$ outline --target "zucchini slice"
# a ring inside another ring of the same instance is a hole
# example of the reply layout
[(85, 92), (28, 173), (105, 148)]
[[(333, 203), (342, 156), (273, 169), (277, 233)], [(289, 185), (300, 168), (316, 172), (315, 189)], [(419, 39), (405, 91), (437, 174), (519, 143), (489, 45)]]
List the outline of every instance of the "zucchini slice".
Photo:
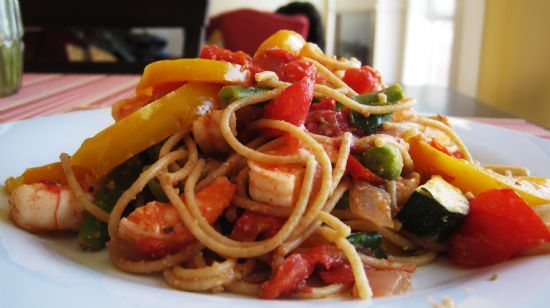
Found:
[(469, 211), (469, 202), (459, 189), (446, 182), (441, 176), (433, 176), (429, 181), (419, 187), (414, 191), (396, 217), (402, 224), (402, 229), (417, 236), (428, 237), (436, 241), (442, 241), (452, 234), (460, 225)]

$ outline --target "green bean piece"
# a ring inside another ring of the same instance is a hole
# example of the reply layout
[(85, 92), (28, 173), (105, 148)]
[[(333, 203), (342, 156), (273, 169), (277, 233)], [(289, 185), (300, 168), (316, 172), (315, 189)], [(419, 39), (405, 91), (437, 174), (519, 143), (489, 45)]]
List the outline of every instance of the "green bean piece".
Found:
[[(114, 169), (111, 173), (107, 175), (95, 196), (95, 204), (99, 207), (108, 212), (112, 210), (115, 204), (122, 194), (137, 178), (141, 172), (142, 168), (142, 162), (136, 155)], [(78, 235), (77, 240), (81, 248), (86, 251), (96, 251), (102, 249), (109, 238), (107, 230), (107, 225), (90, 214), (86, 213), (84, 220)]]
[(364, 116), (360, 113), (356, 111), (350, 111), (350, 122), (355, 126), (359, 128), (368, 135), (376, 133), (384, 122), (389, 121), (393, 117), (393, 113), (377, 115), (371, 115), (367, 117)]
[(385, 145), (381, 147), (372, 147), (364, 153), (361, 160), (364, 165), (370, 170), (385, 179), (390, 180), (397, 179), (401, 174), (403, 167), (403, 162), (401, 154), (394, 146), (389, 145)]
[(255, 87), (250, 87), (234, 85), (230, 85), (222, 87), (219, 93), (221, 105), (224, 107), (237, 100), (250, 96), (266, 92), (271, 90), (267, 88)]
[[(404, 96), (402, 87), (398, 84), (394, 84), (381, 91), (362, 94), (352, 98), (361, 104), (377, 106), (381, 106), (394, 104), (403, 98)], [(350, 114), (350, 120), (352, 124), (359, 128), (368, 135), (376, 133), (384, 122), (389, 121), (393, 115), (392, 113), (386, 114), (372, 114), (367, 117), (356, 111), (352, 111)], [(383, 92), (386, 96), (386, 102), (379, 102), (379, 94)]]
[[(381, 91), (376, 92), (366, 93), (353, 97), (353, 99), (362, 104), (367, 105), (386, 105), (390, 104), (395, 103), (403, 99), (404, 95), (402, 87), (398, 84), (394, 84), (386, 88)], [(379, 102), (379, 94), (383, 92), (386, 96), (386, 102)]]
[(381, 247), (382, 237), (380, 233), (375, 231), (371, 231), (367, 232), (361, 232), (353, 233), (346, 238), (350, 243), (360, 250), (364, 250), (368, 252), (373, 253), (376, 258), (387, 258), (386, 254)]

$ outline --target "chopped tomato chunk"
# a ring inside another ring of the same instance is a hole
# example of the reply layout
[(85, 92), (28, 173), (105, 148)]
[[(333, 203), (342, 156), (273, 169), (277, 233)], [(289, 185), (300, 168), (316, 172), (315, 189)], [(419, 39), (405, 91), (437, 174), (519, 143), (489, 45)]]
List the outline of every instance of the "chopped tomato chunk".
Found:
[(269, 119), (282, 120), (298, 126), (302, 125), (306, 119), (313, 96), (314, 80), (308, 77), (304, 77), (304, 78), (283, 90), (281, 94), (265, 106), (264, 111), (264, 117)]
[(263, 239), (269, 238), (275, 235), (280, 229), (284, 223), (284, 220), (276, 217), (265, 215), (261, 215), (250, 211), (247, 211), (237, 219), (231, 233), (231, 237), (240, 241), (253, 241), (258, 238)]
[(364, 66), (360, 68), (354, 68), (346, 70), (343, 80), (348, 85), (354, 90), (360, 94), (364, 93), (368, 93), (382, 90), (381, 76), (377, 71), (373, 69), (369, 66)]
[(319, 271), (319, 275), (322, 280), (327, 284), (342, 283), (353, 283), (355, 280), (353, 272), (350, 264), (346, 262), (337, 265), (333, 267), (333, 268), (329, 270), (323, 269)]
[(215, 45), (205, 45), (201, 50), (199, 57), (205, 59), (209, 59), (230, 62), (236, 64), (238, 64), (242, 66), (247, 67), (252, 63), (252, 59), (249, 55), (242, 51), (233, 52), (233, 51), (227, 49), (221, 48)]
[(320, 266), (325, 269), (329, 269), (342, 263), (345, 262), (344, 256), (337, 247), (326, 245), (312, 247), (301, 253), (292, 254), (285, 259), (282, 265), (278, 268), (270, 279), (262, 284), (260, 296), (267, 299), (271, 299), (290, 294), (297, 290), (305, 284), (305, 280), (312, 274), (316, 266)]
[(272, 278), (265, 282), (261, 286), (260, 297), (267, 299), (273, 299), (281, 296), (290, 294), (298, 288), (300, 284), (303, 284), (306, 278), (310, 276), (311, 272), (313, 271), (313, 267), (309, 261), (301, 254), (293, 254), (286, 258), (282, 265), (278, 269)]
[(317, 84), (323, 84), (327, 82), (327, 79), (323, 75), (319, 74), (314, 64), (300, 60), (295, 60), (290, 62), (283, 64), (277, 68), (276, 73), (280, 80), (287, 82), (295, 83), (305, 77), (313, 78)]
[(538, 215), (533, 210), (513, 189), (493, 189), (480, 194), (470, 202), (470, 212), (459, 229), (449, 240), (449, 256), (457, 264), (470, 267), (486, 266), (507, 260), (524, 248), (530, 246), (550, 241), (550, 232)]
[(258, 68), (259, 71), (276, 71), (279, 67), (283, 65), (299, 58), (298, 56), (293, 54), (286, 50), (278, 48), (269, 48), (254, 57), (253, 60), (254, 65)]
[(335, 111), (336, 109), (336, 103), (334, 99), (332, 98), (325, 98), (319, 102), (311, 105), (310, 107), (310, 111), (323, 110), (328, 110)]

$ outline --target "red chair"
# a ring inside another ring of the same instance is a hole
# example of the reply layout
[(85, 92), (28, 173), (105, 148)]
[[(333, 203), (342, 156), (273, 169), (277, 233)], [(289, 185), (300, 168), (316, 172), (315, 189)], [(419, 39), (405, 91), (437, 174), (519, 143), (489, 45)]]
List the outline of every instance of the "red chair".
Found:
[(222, 35), (223, 47), (235, 51), (240, 50), (252, 55), (263, 41), (277, 31), (283, 29), (293, 30), (306, 38), (309, 30), (309, 22), (306, 16), (301, 15), (287, 16), (274, 13), (260, 11), (249, 9), (240, 9), (218, 15), (212, 18), (208, 27), (208, 36), (215, 30), (220, 31)]

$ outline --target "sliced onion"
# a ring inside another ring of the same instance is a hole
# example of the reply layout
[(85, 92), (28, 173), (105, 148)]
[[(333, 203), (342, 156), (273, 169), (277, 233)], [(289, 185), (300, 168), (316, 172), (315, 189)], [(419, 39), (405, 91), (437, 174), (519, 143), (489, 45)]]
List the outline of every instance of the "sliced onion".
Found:
[(350, 208), (352, 213), (358, 217), (368, 220), (379, 226), (393, 227), (393, 222), (391, 214), (391, 198), (389, 193), (382, 189), (362, 181), (356, 181), (350, 192)]
[(373, 291), (373, 295), (377, 297), (402, 294), (408, 292), (411, 286), (411, 273), (400, 271), (368, 271), (367, 276), (371, 287)]

